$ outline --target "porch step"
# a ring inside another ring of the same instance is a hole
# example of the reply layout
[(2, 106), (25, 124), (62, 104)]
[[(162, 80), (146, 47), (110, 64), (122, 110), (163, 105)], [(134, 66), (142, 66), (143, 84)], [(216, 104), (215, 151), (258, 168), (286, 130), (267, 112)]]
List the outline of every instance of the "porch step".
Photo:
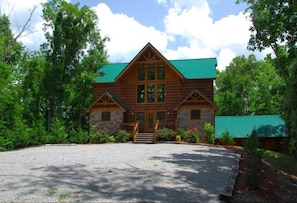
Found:
[(149, 144), (154, 143), (154, 133), (138, 133), (136, 137), (135, 143), (142, 143)]

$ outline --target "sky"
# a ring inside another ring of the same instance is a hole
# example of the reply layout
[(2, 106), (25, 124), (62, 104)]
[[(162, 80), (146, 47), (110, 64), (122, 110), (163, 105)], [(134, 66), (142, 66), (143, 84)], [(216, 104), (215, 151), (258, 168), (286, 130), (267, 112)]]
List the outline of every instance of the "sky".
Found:
[[(246, 49), (250, 34), (249, 29), (251, 23), (248, 17), (248, 13), (244, 13), (246, 6), (243, 4), (237, 5), (234, 0), (67, 0), (72, 3), (79, 3), (81, 6), (86, 5), (92, 9), (97, 15), (99, 19), (98, 26), (102, 37), (109, 37), (110, 41), (106, 43), (106, 49), (109, 55), (108, 59), (110, 63), (130, 62), (139, 51), (149, 42), (163, 54), (168, 60), (177, 59), (187, 59), (216, 57), (218, 61), (218, 69), (223, 70), (228, 66), (234, 57), (243, 55), (247, 56), (253, 53)], [(44, 34), (42, 30), (43, 25), (41, 4), (47, 0), (0, 0), (0, 12), (10, 16), (11, 28), (16, 35), (24, 23), (33, 7), (37, 6), (30, 24), (30, 29), (26, 31), (20, 40), (29, 50), (38, 50), (40, 45), (45, 41)], [(258, 59), (262, 59), (269, 51), (260, 53), (254, 52)]]

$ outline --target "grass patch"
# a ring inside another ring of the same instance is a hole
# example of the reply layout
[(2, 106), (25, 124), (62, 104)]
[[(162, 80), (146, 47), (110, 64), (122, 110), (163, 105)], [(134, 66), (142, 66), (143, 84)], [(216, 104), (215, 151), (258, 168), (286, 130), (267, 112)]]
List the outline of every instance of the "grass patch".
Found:
[(66, 194), (62, 194), (60, 195), (59, 196), (59, 202), (63, 202), (65, 200), (70, 196)]
[(269, 163), (272, 167), (279, 169), (287, 173), (297, 176), (297, 163), (295, 159), (284, 154), (279, 153), (274, 151), (266, 150), (265, 151), (263, 157), (263, 159)]
[(49, 187), (49, 191), (48, 189), (50, 195), (54, 195), (57, 194), (58, 190), (58, 188), (52, 187), (50, 189)]

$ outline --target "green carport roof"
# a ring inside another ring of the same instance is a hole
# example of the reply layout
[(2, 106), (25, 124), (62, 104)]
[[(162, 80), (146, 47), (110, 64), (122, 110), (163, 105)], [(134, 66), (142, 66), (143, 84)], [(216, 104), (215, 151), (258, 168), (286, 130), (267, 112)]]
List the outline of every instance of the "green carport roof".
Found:
[[(199, 79), (212, 78), (212, 79), (216, 78), (216, 68), (217, 62), (216, 58), (205, 58), (201, 59), (195, 59), (173, 60), (169, 60), (169, 61), (173, 66), (179, 72), (183, 75), (185, 79)], [(100, 75), (93, 81), (96, 83), (110, 83), (115, 82), (116, 77), (126, 68), (129, 63), (112, 63), (99, 67), (99, 69)]]
[(285, 123), (279, 115), (256, 115), (252, 116), (215, 116), (215, 138), (221, 138), (223, 133), (227, 131), (235, 138), (245, 138), (250, 134), (254, 128), (257, 132), (258, 137), (286, 137)]

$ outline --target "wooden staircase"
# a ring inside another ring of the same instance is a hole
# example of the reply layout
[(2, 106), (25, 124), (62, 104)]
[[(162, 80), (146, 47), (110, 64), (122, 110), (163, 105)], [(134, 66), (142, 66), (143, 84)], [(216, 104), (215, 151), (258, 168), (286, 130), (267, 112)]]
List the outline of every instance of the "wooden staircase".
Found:
[(135, 143), (149, 144), (153, 144), (154, 142), (154, 133), (137, 133)]

